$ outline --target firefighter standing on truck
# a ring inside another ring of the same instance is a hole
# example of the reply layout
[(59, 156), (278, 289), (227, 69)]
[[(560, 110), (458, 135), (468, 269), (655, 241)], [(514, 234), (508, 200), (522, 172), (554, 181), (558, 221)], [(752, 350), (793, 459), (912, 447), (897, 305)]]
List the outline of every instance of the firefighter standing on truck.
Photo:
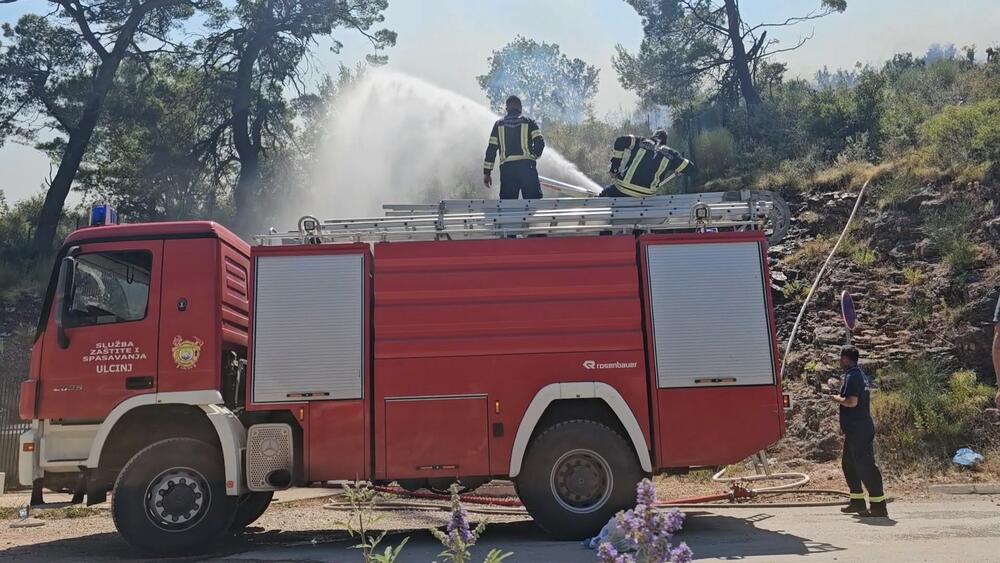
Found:
[(694, 164), (666, 145), (667, 135), (666, 130), (658, 129), (648, 140), (634, 135), (628, 135), (617, 138), (613, 145), (609, 174), (614, 183), (601, 192), (600, 197), (644, 197), (656, 195), (657, 189), (681, 173), (688, 174), (694, 170)]
[[(845, 437), (842, 458), (842, 469), (850, 491), (850, 504), (840, 510), (845, 513), (855, 513), (864, 518), (888, 516), (881, 472), (876, 464), (874, 453), (875, 426), (870, 411), (870, 383), (868, 377), (858, 365), (859, 353), (854, 346), (846, 346), (841, 350), (840, 363), (845, 372), (839, 391), (831, 397), (839, 406), (840, 427)], [(868, 494), (868, 506), (865, 501), (865, 489)]]
[(542, 195), (535, 161), (541, 156), (545, 146), (541, 131), (535, 121), (523, 115), (521, 99), (511, 95), (506, 101), (506, 116), (495, 122), (491, 131), (484, 163), (484, 184), (488, 187), (492, 186), (491, 174), (497, 154), (499, 153), (500, 181), (500, 199), (517, 199), (520, 194), (525, 199), (541, 199)]

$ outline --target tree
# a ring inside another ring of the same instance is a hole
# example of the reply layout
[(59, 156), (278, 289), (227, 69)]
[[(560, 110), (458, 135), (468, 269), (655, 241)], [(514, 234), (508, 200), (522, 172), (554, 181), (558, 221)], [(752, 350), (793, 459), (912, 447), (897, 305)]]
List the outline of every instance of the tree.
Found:
[(762, 104), (757, 82), (760, 66), (768, 57), (800, 47), (809, 37), (804, 37), (791, 47), (777, 49), (778, 41), (767, 36), (768, 29), (789, 26), (846, 10), (846, 0), (821, 0), (820, 7), (810, 13), (778, 22), (767, 22), (750, 25), (741, 16), (738, 0), (626, 0), (643, 19), (644, 39), (637, 54), (632, 54), (619, 45), (614, 64), (623, 85), (639, 94), (646, 102), (673, 105), (683, 104), (702, 94), (734, 105), (740, 97), (751, 108)]
[[(308, 56), (316, 37), (329, 35), (337, 28), (353, 29), (367, 37), (376, 51), (395, 44), (396, 34), (388, 29), (371, 30), (382, 21), (389, 0), (238, 0), (226, 18), (212, 22), (216, 32), (197, 46), (203, 50), (206, 69), (217, 74), (229, 92), (230, 112), (224, 125), (229, 127), (233, 145), (239, 162), (239, 172), (233, 195), (237, 228), (248, 229), (261, 185), (261, 158), (286, 120), (288, 105), (284, 96), (285, 87), (303, 90), (303, 60)], [(370, 55), (369, 60), (374, 63), (384, 62), (384, 57)], [(338, 51), (342, 44), (335, 42), (332, 50)]]
[[(63, 207), (98, 122), (105, 101), (122, 61), (129, 57), (144, 60), (171, 45), (169, 35), (179, 21), (191, 17), (197, 9), (216, 10), (220, 4), (216, 0), (51, 0), (54, 10), (45, 16), (26, 15), (13, 27), (4, 25), (4, 36), (12, 42), (0, 54), (0, 105), (9, 110), (3, 112), (0, 124), (0, 135), (9, 134), (31, 135), (43, 126), (50, 126), (67, 138), (47, 145), (49, 149), (61, 154), (58, 169), (48, 188), (34, 237), (35, 248), (44, 255), (51, 252)], [(46, 115), (47, 120), (39, 125), (38, 114)]]
[(579, 123), (592, 112), (591, 103), (598, 89), (599, 70), (580, 59), (571, 59), (564, 55), (557, 44), (539, 43), (533, 40), (519, 36), (488, 58), (490, 68), (487, 73), (476, 78), (496, 111), (503, 110), (505, 99), (512, 94), (519, 95), (522, 99), (526, 113), (538, 119), (575, 123)]
[(95, 132), (78, 177), (78, 185), (87, 193), (114, 204), (121, 216), (131, 221), (202, 218), (229, 219), (230, 211), (226, 198), (235, 179), (236, 161), (228, 142), (212, 142), (215, 131), (228, 115), (227, 99), (216, 83), (206, 80), (200, 68), (181, 57), (161, 56), (151, 62), (153, 73), (135, 61), (125, 61), (119, 71), (115, 86), (105, 103), (104, 117)]

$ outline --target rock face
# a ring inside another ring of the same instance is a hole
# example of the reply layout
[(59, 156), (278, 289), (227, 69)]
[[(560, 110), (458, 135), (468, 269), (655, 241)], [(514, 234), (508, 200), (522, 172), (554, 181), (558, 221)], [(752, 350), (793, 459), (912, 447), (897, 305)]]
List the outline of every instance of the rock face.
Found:
[[(840, 317), (839, 296), (844, 289), (854, 296), (859, 322), (852, 342), (863, 352), (862, 364), (871, 375), (887, 364), (919, 356), (934, 356), (957, 368), (975, 369), (984, 383), (994, 384), (990, 352), (993, 330), (991, 319), (1000, 290), (1000, 210), (1000, 187), (972, 186), (928, 186), (918, 188), (898, 205), (879, 207), (877, 186), (869, 189), (854, 226), (817, 289), (802, 322), (786, 366), (785, 383), (798, 405), (788, 421), (788, 436), (779, 447), (785, 455), (815, 461), (827, 461), (839, 451), (839, 433), (832, 401), (817, 392), (831, 376), (839, 377), (838, 352), (846, 331)], [(770, 265), (775, 272), (775, 297), (779, 336), (784, 347), (805, 295), (783, 291), (791, 285), (810, 286), (844, 226), (854, 202), (853, 193), (813, 191), (788, 200), (795, 216), (787, 239), (770, 253)], [(972, 216), (966, 225), (954, 226), (975, 249), (976, 257), (971, 265), (956, 269), (946, 261), (930, 224), (956, 204), (972, 208)]]

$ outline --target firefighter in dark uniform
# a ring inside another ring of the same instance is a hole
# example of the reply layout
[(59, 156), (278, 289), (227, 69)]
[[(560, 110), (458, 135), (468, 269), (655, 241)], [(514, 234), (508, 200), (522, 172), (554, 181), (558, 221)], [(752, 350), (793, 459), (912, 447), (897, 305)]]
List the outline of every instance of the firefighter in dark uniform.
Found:
[[(842, 459), (842, 469), (850, 491), (850, 504), (840, 510), (845, 513), (855, 513), (864, 518), (888, 516), (882, 475), (875, 461), (874, 450), (875, 427), (870, 411), (870, 383), (868, 377), (858, 365), (859, 353), (856, 347), (846, 346), (841, 350), (840, 363), (845, 372), (839, 392), (831, 396), (839, 406), (840, 427), (845, 436)], [(868, 506), (865, 501), (865, 489), (868, 494)]]
[(617, 138), (613, 146), (609, 173), (614, 183), (601, 192), (600, 197), (644, 197), (656, 195), (658, 188), (682, 173), (691, 173), (695, 166), (675, 150), (666, 146), (667, 134), (665, 130), (659, 129), (648, 140), (632, 135), (628, 135)]
[(492, 186), (491, 174), (496, 158), (499, 152), (500, 182), (500, 199), (517, 199), (519, 194), (525, 199), (541, 199), (542, 194), (536, 167), (536, 160), (541, 157), (545, 144), (540, 129), (535, 121), (523, 115), (521, 99), (511, 95), (506, 101), (506, 116), (495, 123), (491, 131), (484, 163), (484, 184), (488, 187)]

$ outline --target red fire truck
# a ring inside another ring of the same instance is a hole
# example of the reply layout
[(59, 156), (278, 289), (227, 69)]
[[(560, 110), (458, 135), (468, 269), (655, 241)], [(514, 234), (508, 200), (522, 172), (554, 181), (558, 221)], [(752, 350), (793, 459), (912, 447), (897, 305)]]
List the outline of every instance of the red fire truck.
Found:
[(42, 488), (74, 492), (78, 501), (102, 502), (111, 491), (114, 522), (127, 542), (156, 555), (190, 552), (257, 519), (278, 489), (334, 480), (360, 480), (439, 490), (457, 482), (470, 490), (492, 479), (510, 479), (535, 522), (557, 538), (578, 538), (595, 532), (618, 510), (634, 503), (635, 484), (644, 476), (737, 462), (775, 443), (785, 430), (765, 238), (760, 200), (745, 195), (622, 202), (463, 202), (390, 209), (386, 218), (325, 223), (306, 217), (295, 232), (262, 236), (253, 247), (215, 222), (180, 222), (99, 226), (77, 230), (63, 243), (47, 291), (19, 409), (32, 428), (21, 437), (20, 481), (34, 487), (34, 502), (42, 502)]

